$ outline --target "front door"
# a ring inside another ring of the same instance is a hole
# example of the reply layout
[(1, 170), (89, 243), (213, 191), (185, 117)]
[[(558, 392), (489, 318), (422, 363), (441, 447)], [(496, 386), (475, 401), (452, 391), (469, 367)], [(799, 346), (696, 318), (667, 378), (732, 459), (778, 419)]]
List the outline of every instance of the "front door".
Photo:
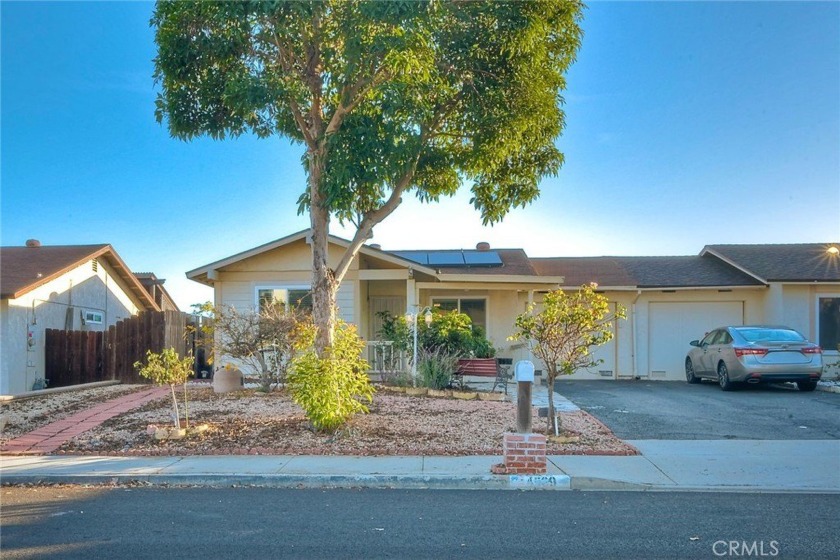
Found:
[(369, 300), (369, 308), (370, 316), (369, 320), (370, 330), (368, 340), (380, 340), (379, 333), (382, 327), (383, 323), (380, 313), (387, 312), (392, 316), (399, 316), (406, 313), (406, 298), (402, 296), (372, 296)]

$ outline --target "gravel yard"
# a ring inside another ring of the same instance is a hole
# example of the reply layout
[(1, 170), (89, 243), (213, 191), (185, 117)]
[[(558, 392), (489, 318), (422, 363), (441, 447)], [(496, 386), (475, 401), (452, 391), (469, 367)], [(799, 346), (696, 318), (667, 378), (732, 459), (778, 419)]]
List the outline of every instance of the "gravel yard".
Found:
[[(282, 454), (297, 455), (502, 455), (502, 434), (515, 429), (515, 404), (507, 402), (467, 401), (449, 398), (413, 397), (379, 388), (369, 414), (359, 415), (335, 434), (316, 433), (311, 430), (302, 411), (283, 390), (267, 394), (248, 389), (221, 395), (214, 394), (210, 386), (190, 386), (189, 416), (191, 425), (207, 424), (208, 429), (179, 440), (155, 440), (149, 425), (171, 426), (171, 399), (161, 399), (110, 420), (66, 443), (57, 453), (111, 455)], [(10, 403), (15, 421), (3, 435), (4, 440), (36, 426), (78, 410), (83, 406), (146, 386), (116, 386), (47, 396)], [(549, 442), (548, 454), (636, 454), (635, 449), (619, 440), (602, 424), (584, 411), (561, 414), (561, 422), (572, 443)], [(535, 430), (544, 430), (544, 419), (539, 419), (534, 409)]]

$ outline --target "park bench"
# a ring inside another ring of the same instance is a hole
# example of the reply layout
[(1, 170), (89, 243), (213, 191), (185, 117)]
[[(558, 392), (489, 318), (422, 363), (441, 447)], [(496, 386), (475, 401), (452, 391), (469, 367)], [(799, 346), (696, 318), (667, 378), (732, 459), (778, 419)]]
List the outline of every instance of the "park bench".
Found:
[(458, 368), (454, 376), (461, 387), (464, 385), (464, 376), (492, 377), (494, 380), (492, 391), (498, 386), (502, 387), (507, 395), (507, 384), (511, 375), (510, 370), (512, 363), (512, 359), (506, 358), (475, 358), (471, 359), (461, 359), (458, 364)]

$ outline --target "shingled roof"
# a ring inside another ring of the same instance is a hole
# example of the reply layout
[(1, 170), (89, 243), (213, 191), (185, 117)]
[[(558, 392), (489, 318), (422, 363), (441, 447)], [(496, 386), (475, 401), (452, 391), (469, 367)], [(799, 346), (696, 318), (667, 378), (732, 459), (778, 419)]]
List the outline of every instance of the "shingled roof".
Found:
[(92, 245), (52, 246), (18, 246), (0, 247), (0, 298), (5, 299), (14, 299), (20, 297), (42, 285), (83, 264), (87, 261), (98, 259), (109, 264), (117, 276), (123, 280), (131, 293), (141, 301), (145, 309), (158, 311), (159, 307), (109, 244)]
[(840, 248), (840, 243), (814, 243), (808, 244), (706, 245), (700, 255), (713, 255), (765, 282), (840, 282), (840, 255), (831, 253), (827, 250), (832, 247)]
[(724, 263), (713, 257), (691, 256), (656, 256), (652, 257), (598, 257), (576, 258), (539, 258), (531, 259), (540, 274), (563, 275), (567, 285), (579, 285), (595, 281), (601, 287), (671, 288), (692, 287), (729, 287), (762, 285), (757, 279)]

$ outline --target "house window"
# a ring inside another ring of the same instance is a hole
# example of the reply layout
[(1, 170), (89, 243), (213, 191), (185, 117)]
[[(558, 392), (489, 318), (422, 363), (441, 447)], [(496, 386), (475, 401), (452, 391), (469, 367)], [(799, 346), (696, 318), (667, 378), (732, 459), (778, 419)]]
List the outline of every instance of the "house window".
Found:
[(85, 311), (84, 314), (84, 324), (103, 324), (103, 314), (99, 312)]
[(290, 287), (261, 287), (257, 288), (257, 302), (260, 312), (264, 310), (266, 306), (272, 303), (281, 303), (286, 307), (292, 306), (305, 311), (311, 311), (312, 307), (312, 299), (310, 287), (296, 286)]
[(840, 344), (840, 295), (832, 295), (828, 296), (818, 296), (817, 302), (818, 338), (817, 342), (825, 351), (838, 351), (838, 344)]
[(433, 306), (445, 311), (458, 311), (465, 314), (470, 317), (472, 324), (479, 327), (486, 332), (487, 330), (487, 300), (484, 298), (435, 298), (433, 301)]

